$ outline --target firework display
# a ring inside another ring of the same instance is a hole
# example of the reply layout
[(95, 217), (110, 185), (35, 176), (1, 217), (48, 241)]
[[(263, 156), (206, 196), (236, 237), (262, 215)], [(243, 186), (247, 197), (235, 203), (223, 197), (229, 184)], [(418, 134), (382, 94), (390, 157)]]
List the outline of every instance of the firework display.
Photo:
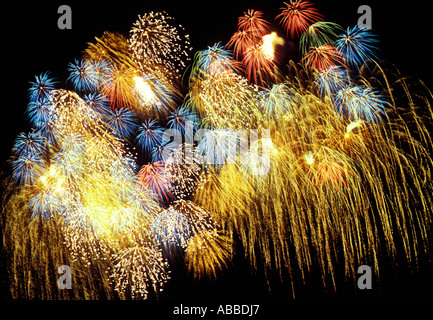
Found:
[[(380, 275), (382, 256), (392, 263), (399, 257), (415, 267), (420, 258), (431, 254), (433, 205), (433, 143), (431, 133), (433, 126), (433, 95), (422, 82), (402, 77), (396, 68), (380, 58), (379, 43), (374, 30), (355, 26), (344, 27), (328, 21), (310, 1), (291, 0), (282, 7), (273, 25), (264, 12), (250, 9), (234, 23), (237, 29), (226, 43), (219, 42), (193, 54), (188, 32), (165, 12), (146, 12), (139, 16), (127, 35), (105, 31), (84, 49), (82, 57), (69, 63), (66, 83), (74, 89), (68, 90), (49, 72), (39, 73), (29, 87), (26, 114), (31, 130), (16, 137), (11, 153), (9, 177), (3, 180), (2, 214), (3, 246), (7, 259), (11, 297), (28, 299), (147, 299), (160, 297), (175, 268), (183, 268), (195, 279), (211, 278), (217, 281), (220, 273), (227, 269), (240, 247), (253, 270), (261, 268), (265, 276), (273, 272), (288, 282), (292, 296), (296, 297), (296, 278), (307, 283), (313, 270), (318, 270), (324, 287), (337, 291), (336, 270), (342, 271), (349, 282), (355, 279), (357, 266), (367, 264)], [(72, 290), (57, 290), (56, 274), (36, 272), (65, 264), (76, 270)], [(288, 39), (298, 42), (300, 59), (280, 66), (278, 56)]]

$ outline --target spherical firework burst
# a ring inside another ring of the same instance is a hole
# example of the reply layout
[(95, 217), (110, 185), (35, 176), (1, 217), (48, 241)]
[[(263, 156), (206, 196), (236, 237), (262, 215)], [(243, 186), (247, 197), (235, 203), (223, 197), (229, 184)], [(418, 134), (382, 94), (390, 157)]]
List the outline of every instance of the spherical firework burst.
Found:
[(12, 150), (13, 154), (19, 157), (20, 156), (24, 155), (37, 156), (41, 157), (45, 154), (47, 150), (46, 139), (37, 132), (31, 132), (27, 134), (23, 133), (19, 134), (16, 139)]
[(157, 123), (156, 119), (151, 120), (149, 119), (144, 122), (139, 126), (138, 133), (136, 137), (137, 143), (143, 151), (150, 151), (156, 146), (160, 144), (162, 138), (163, 130)]
[(323, 45), (318, 47), (312, 47), (305, 55), (300, 62), (305, 63), (306, 68), (312, 68), (316, 69), (320, 71), (326, 70), (333, 66), (344, 65), (345, 63), (345, 57), (340, 52), (336, 50), (336, 48), (328, 44)]
[(239, 17), (238, 22), (238, 30), (243, 31), (250, 33), (253, 37), (261, 37), (270, 32), (270, 23), (263, 18), (263, 12), (249, 9), (247, 12), (244, 12), (244, 16)]
[(141, 168), (137, 175), (137, 182), (138, 186), (146, 189), (152, 191), (154, 195), (158, 197), (160, 201), (164, 201), (169, 202), (173, 197), (171, 190), (172, 190), (172, 182), (169, 175), (168, 168), (160, 161), (151, 164), (145, 165)]
[(40, 101), (39, 100), (35, 101), (29, 102), (26, 112), (28, 118), (31, 125), (35, 128), (42, 126), (51, 120), (52, 111), (51, 108), (50, 101), (48, 100), (44, 100)]
[(331, 22), (319, 21), (309, 26), (307, 30), (303, 33), (300, 39), (300, 50), (302, 55), (309, 51), (310, 47), (319, 47), (325, 44), (333, 45), (336, 39), (338, 34), (343, 29), (338, 24)]
[(94, 89), (98, 86), (99, 82), (99, 78), (95, 68), (89, 61), (85, 60), (75, 60), (75, 62), (69, 64), (68, 72), (70, 72), (69, 80), (73, 83), (75, 90), (79, 92), (83, 90), (86, 91), (90, 91)]
[(249, 32), (248, 31), (238, 30), (232, 36), (227, 44), (228, 48), (233, 48), (235, 55), (236, 59), (238, 59), (242, 58), (246, 50), (258, 43), (261, 39), (257, 37)]
[(232, 59), (230, 51), (225, 49), (220, 42), (207, 49), (200, 51), (195, 54), (194, 60), (192, 68), (192, 75), (195, 77), (201, 77), (205, 78), (208, 76), (216, 76), (223, 72), (234, 71), (239, 70), (240, 66), (238, 62)]
[(321, 70), (317, 76), (316, 81), (315, 81), (319, 89), (320, 94), (323, 96), (328, 95), (326, 96), (332, 97), (340, 90), (350, 85), (350, 79), (348, 75), (348, 70), (340, 66), (333, 65), (328, 68)]
[(286, 6), (286, 7), (279, 8), (283, 11), (275, 18), (280, 19), (280, 23), (291, 37), (298, 36), (305, 32), (311, 24), (321, 21), (323, 17), (311, 2), (302, 0), (290, 0), (290, 3), (283, 2)]
[(11, 166), (12, 164), (12, 176), (16, 182), (20, 184), (27, 185), (31, 185), (43, 174), (46, 167), (46, 162), (39, 157), (40, 156), (29, 154), (25, 154), (27, 155), (23, 155), (12, 161)]
[(32, 102), (40, 101), (40, 102), (49, 100), (51, 90), (54, 90), (55, 88), (56, 81), (52, 78), (50, 78), (50, 74), (51, 73), (47, 72), (35, 77), (35, 82), (30, 82), (31, 86), (29, 90), (29, 95), (31, 103)]
[(377, 56), (375, 52), (377, 49), (376, 44), (378, 40), (376, 36), (371, 29), (366, 28), (362, 28), (357, 25), (355, 27), (351, 28), (348, 27), (346, 32), (338, 36), (336, 40), (335, 45), (340, 52), (346, 57), (348, 63), (351, 67), (360, 68), (365, 61), (371, 59), (377, 59)]
[(267, 119), (274, 117), (279, 118), (283, 116), (289, 112), (293, 112), (296, 102), (294, 97), (295, 93), (291, 91), (290, 87), (285, 83), (274, 84), (270, 89), (265, 89), (261, 92), (259, 94), (260, 107)]
[(132, 57), (140, 67), (158, 65), (163, 66), (169, 70), (173, 75), (177, 77), (185, 67), (186, 63), (189, 59), (189, 53), (191, 50), (189, 35), (185, 33), (183, 27), (174, 23), (174, 19), (163, 12), (150, 12), (139, 16), (130, 32), (130, 37), (128, 40), (132, 53)]
[(135, 114), (131, 111), (126, 108), (121, 108), (119, 109), (111, 110), (107, 116), (107, 125), (112, 131), (115, 136), (122, 139), (129, 139), (138, 127), (137, 118)]
[(268, 54), (264, 51), (262, 47), (262, 43), (261, 43), (246, 50), (243, 61), (245, 65), (246, 73), (248, 79), (256, 84), (264, 85), (264, 80), (273, 79), (274, 75), (274, 70), (275, 66), (274, 62), (270, 59)]
[[(173, 129), (179, 131), (183, 135), (188, 135), (184, 138), (192, 141), (192, 136), (194, 128), (198, 125), (199, 120), (196, 114), (190, 111), (190, 110), (185, 104), (171, 113), (167, 118), (168, 122), (167, 124), (168, 128)], [(190, 132), (188, 132), (188, 128)]]
[(335, 105), (339, 112), (347, 115), (350, 120), (353, 121), (360, 119), (370, 122), (377, 122), (384, 114), (385, 107), (387, 103), (385, 97), (376, 90), (374, 88), (362, 86), (356, 86), (354, 87), (346, 87), (338, 91), (335, 98)]

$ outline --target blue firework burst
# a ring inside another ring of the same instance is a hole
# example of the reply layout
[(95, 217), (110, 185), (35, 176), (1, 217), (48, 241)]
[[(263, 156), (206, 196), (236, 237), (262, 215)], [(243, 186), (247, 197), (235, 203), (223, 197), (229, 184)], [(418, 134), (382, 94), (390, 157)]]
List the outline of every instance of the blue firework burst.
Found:
[(101, 60), (89, 60), (89, 64), (91, 65), (93, 74), (95, 75), (97, 81), (97, 85), (98, 87), (109, 79), (112, 75), (113, 70), (113, 66), (111, 62), (107, 60), (103, 59), (99, 59)]
[(49, 99), (50, 97), (50, 91), (55, 89), (55, 87), (56, 81), (52, 78), (50, 78), (50, 72), (46, 72), (39, 75), (40, 76), (35, 76), (35, 82), (30, 82), (31, 86), (29, 90), (29, 95), (30, 101), (45, 101)]
[(376, 43), (378, 43), (378, 39), (371, 29), (367, 28), (362, 28), (357, 25), (352, 28), (348, 27), (345, 33), (338, 36), (335, 45), (337, 49), (344, 55), (347, 61), (347, 64), (351, 67), (359, 68), (366, 60), (373, 59), (377, 59), (377, 56), (375, 52), (377, 50)]
[(330, 66), (329, 68), (321, 71), (316, 78), (315, 82), (318, 87), (320, 95), (323, 97), (325, 96), (332, 97), (341, 89), (348, 86), (350, 82), (348, 74), (348, 71), (343, 68), (339, 66)]
[(49, 100), (38, 100), (36, 101), (31, 101), (28, 105), (26, 111), (27, 117), (31, 125), (37, 128), (41, 127), (43, 125), (52, 119), (53, 110), (52, 105)]
[(183, 105), (172, 112), (167, 118), (168, 120), (167, 127), (171, 129), (178, 130), (183, 136), (184, 134), (187, 141), (192, 141), (194, 131), (199, 120), (198, 116), (195, 113), (191, 112), (187, 105)]
[(138, 124), (137, 123), (137, 119), (135, 113), (130, 110), (126, 108), (122, 108), (118, 109), (110, 110), (107, 119), (107, 124), (112, 131), (115, 136), (122, 139), (129, 139), (133, 134), (137, 128)]
[(150, 152), (153, 148), (161, 143), (162, 135), (164, 131), (158, 124), (156, 119), (148, 119), (141, 124), (138, 129), (138, 134), (136, 138), (137, 143), (141, 150), (144, 151)]
[(13, 154), (18, 157), (23, 156), (34, 156), (39, 157), (44, 156), (47, 150), (46, 138), (41, 135), (36, 131), (27, 134), (23, 133), (18, 134), (17, 139), (16, 137), (15, 143), (12, 150)]
[(91, 63), (86, 60), (75, 60), (74, 63), (69, 63), (68, 70), (70, 74), (67, 80), (71, 81), (76, 91), (82, 91), (80, 90), (89, 91), (96, 89), (99, 84), (99, 78), (95, 68)]
[(361, 85), (354, 87), (347, 87), (340, 90), (337, 94), (335, 100), (335, 105), (339, 113), (347, 115), (350, 120), (354, 121), (359, 119), (374, 123), (382, 119), (384, 114), (387, 102), (386, 99), (377, 89)]
[(108, 100), (103, 94), (95, 92), (94, 92), (84, 95), (83, 99), (87, 106), (88, 106), (100, 116), (98, 117), (102, 120), (106, 120), (109, 116), (110, 112), (110, 108), (108, 102)]
[(225, 49), (221, 43), (217, 43), (205, 50), (199, 51), (196, 54), (194, 58), (193, 70), (191, 71), (197, 76), (215, 75), (221, 72), (232, 70), (232, 71), (239, 70), (239, 63), (232, 59), (232, 51)]
[(155, 162), (160, 161), (163, 163), (165, 163), (168, 158), (169, 160), (169, 158), (173, 151), (173, 149), (166, 145), (161, 145), (157, 146), (152, 149), (152, 162)]
[(52, 188), (46, 188), (46, 190), (41, 191), (29, 200), (28, 205), (32, 212), (31, 219), (35, 219), (37, 216), (41, 216), (42, 219), (48, 219), (56, 214), (54, 213), (59, 213), (64, 210), (61, 210), (64, 206), (60, 198)]
[(274, 84), (271, 89), (265, 89), (259, 93), (258, 97), (260, 102), (260, 106), (263, 112), (268, 118), (273, 117), (279, 118), (288, 112), (293, 111), (294, 95), (288, 86), (284, 83), (280, 83), (278, 84)]
[(24, 154), (19, 157), (11, 162), (12, 170), (12, 178), (18, 183), (22, 185), (27, 184), (32, 184), (45, 172), (46, 166), (45, 161), (41, 159), (38, 155), (32, 154)]

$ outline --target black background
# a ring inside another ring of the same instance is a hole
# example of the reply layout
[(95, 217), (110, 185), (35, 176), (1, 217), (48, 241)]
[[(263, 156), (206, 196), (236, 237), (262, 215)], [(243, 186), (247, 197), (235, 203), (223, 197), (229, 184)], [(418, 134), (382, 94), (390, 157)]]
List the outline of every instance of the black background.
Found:
[[(0, 133), (2, 145), (1, 159), (3, 163), (9, 156), (9, 151), (14, 139), (19, 132), (28, 130), (24, 112), (28, 102), (28, 94), (29, 82), (42, 72), (49, 71), (63, 85), (68, 76), (67, 69), (68, 63), (80, 58), (88, 42), (93, 42), (95, 36), (99, 36), (106, 30), (113, 32), (117, 31), (127, 35), (138, 14), (153, 10), (157, 11), (164, 10), (182, 24), (190, 35), (194, 52), (204, 49), (217, 42), (227, 43), (237, 28), (237, 18), (250, 8), (263, 11), (267, 20), (273, 22), (273, 28), (283, 35), (283, 32), (274, 19), (284, 2), (279, 0), (251, 1), (242, 0), (238, 1), (221, 0), (217, 1), (167, 1), (163, 0), (131, 1), (71, 1), (67, 2), (55, 1), (12, 2), (3, 8), (1, 21), (2, 27), (1, 41), (2, 49), (2, 98)], [(433, 69), (431, 61), (431, 31), (429, 8), (422, 5), (420, 0), (404, 6), (392, 1), (368, 1), (318, 0), (314, 2), (326, 20), (338, 23), (344, 28), (356, 25), (359, 15), (356, 11), (360, 5), (367, 4), (372, 8), (373, 18), (373, 28), (380, 37), (380, 57), (396, 64), (403, 74), (417, 77), (429, 84), (433, 84), (430, 73)], [(60, 16), (56, 11), (61, 4), (68, 4), (72, 10), (72, 30), (59, 30), (56, 22)]]
[[(80, 58), (87, 42), (91, 42), (104, 31), (120, 32), (126, 35), (139, 14), (150, 11), (165, 11), (175, 18), (178, 23), (182, 24), (190, 35), (194, 52), (220, 41), (225, 45), (237, 28), (237, 18), (248, 9), (263, 10), (268, 21), (273, 21), (273, 28), (284, 34), (274, 19), (284, 1), (242, 1), (205, 1), (111, 1), (63, 2), (55, 1), (13, 2), (3, 6), (1, 42), (2, 54), (1, 58), (2, 96), (0, 115), (1, 163), (4, 168), (17, 133), (29, 130), (24, 113), (28, 100), (29, 82), (34, 80), (35, 75), (48, 71), (63, 85), (68, 75), (67, 70), (68, 63)], [(404, 75), (410, 75), (421, 79), (433, 88), (431, 53), (431, 31), (430, 3), (413, 1), (403, 6), (402, 2), (386, 1), (331, 1), (315, 0), (315, 4), (327, 21), (339, 23), (343, 28), (356, 25), (358, 18), (357, 8), (365, 3), (371, 6), (373, 15), (373, 28), (380, 37), (380, 57), (394, 63)], [(255, 275), (240, 251), (228, 272), (221, 273), (217, 280), (196, 281), (186, 275), (182, 267), (174, 273), (161, 297), (163, 301), (175, 299), (171, 308), (179, 301), (191, 305), (196, 301), (205, 299), (222, 303), (228, 299), (241, 304), (269, 299), (271, 304), (282, 305), (277, 301), (290, 298), (290, 283), (286, 280), (283, 284), (271, 274), (272, 290), (268, 292), (266, 280), (260, 269)], [(433, 286), (433, 270), (431, 261), (422, 261), (419, 272), (410, 276), (405, 266), (396, 269), (385, 270), (380, 280), (374, 278), (374, 289), (367, 292), (354, 289), (354, 283), (345, 283), (343, 278), (337, 292), (322, 290), (320, 281), (312, 274), (313, 281), (297, 291), (297, 299), (337, 299), (432, 298)], [(72, 7), (72, 30), (59, 30), (57, 26), (57, 8), (64, 3)]]

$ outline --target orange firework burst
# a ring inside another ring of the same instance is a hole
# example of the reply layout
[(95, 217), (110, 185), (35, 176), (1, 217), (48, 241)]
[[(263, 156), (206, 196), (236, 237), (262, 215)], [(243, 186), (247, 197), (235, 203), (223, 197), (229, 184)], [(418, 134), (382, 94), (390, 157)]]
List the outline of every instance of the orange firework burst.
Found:
[(269, 22), (262, 18), (263, 16), (263, 12), (249, 9), (242, 17), (239, 17), (238, 24), (238, 29), (241, 31), (245, 31), (256, 37), (261, 37), (266, 34), (270, 32), (270, 26)]
[(173, 186), (169, 176), (168, 168), (160, 161), (154, 163), (143, 166), (139, 172), (137, 176), (137, 183), (139, 187), (144, 187), (144, 189), (149, 190), (159, 197), (160, 200), (165, 200), (168, 202), (173, 198), (172, 191)]
[(301, 34), (307, 30), (310, 25), (316, 22), (321, 21), (324, 17), (319, 12), (316, 8), (314, 8), (312, 3), (308, 1), (296, 0), (290, 0), (290, 4), (284, 2), (286, 7), (279, 8), (283, 11), (277, 16), (276, 15), (276, 19), (281, 19), (280, 23), (289, 35), (290, 32), (291, 37), (297, 36)]
[(256, 84), (259, 82), (263, 85), (263, 80), (269, 77), (274, 77), (273, 68), (274, 70), (275, 65), (272, 59), (269, 59), (269, 55), (267, 51), (263, 49), (263, 41), (255, 46), (249, 48), (245, 53), (244, 59), (243, 61), (245, 65), (247, 78), (252, 82), (252, 78)]
[(229, 48), (233, 47), (235, 56), (237, 60), (238, 59), (243, 56), (246, 50), (247, 50), (256, 44), (261, 40), (257, 37), (251, 34), (250, 32), (246, 31), (238, 30), (240, 31), (235, 32), (231, 38), (227, 45)]
[(306, 68), (318, 69), (320, 71), (328, 69), (332, 66), (339, 65), (345, 65), (345, 60), (341, 52), (337, 51), (336, 48), (328, 44), (323, 45), (318, 47), (312, 47), (305, 55), (302, 59), (300, 63), (304, 63)]
[(121, 66), (121, 68), (114, 64), (112, 72), (108, 78), (102, 85), (102, 92), (109, 98), (110, 104), (113, 108), (115, 105), (120, 106), (126, 106), (130, 107), (135, 104), (137, 98), (133, 95), (134, 81), (134, 71), (132, 68), (128, 68)]

